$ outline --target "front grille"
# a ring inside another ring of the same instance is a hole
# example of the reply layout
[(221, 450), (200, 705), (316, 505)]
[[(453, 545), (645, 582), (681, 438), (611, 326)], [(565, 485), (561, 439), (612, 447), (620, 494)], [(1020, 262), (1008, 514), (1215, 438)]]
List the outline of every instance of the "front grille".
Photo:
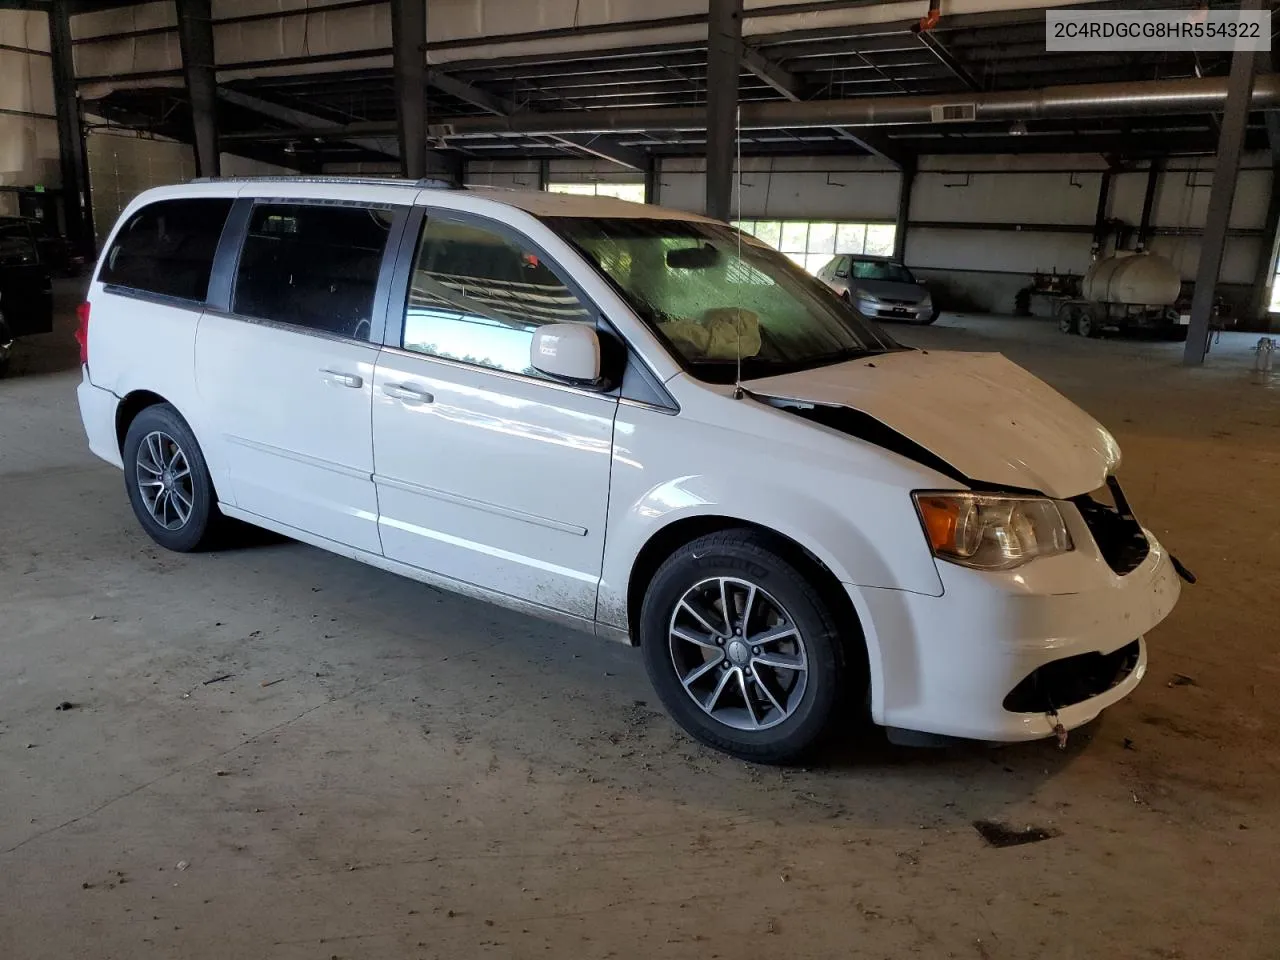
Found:
[(1140, 658), (1140, 640), (1136, 640), (1109, 654), (1095, 652), (1072, 656), (1043, 665), (1024, 678), (1003, 700), (1004, 710), (1017, 713), (1048, 713), (1095, 697), (1113, 688), (1125, 680), (1135, 668)]
[(1088, 494), (1079, 496), (1072, 499), (1089, 529), (1104, 559), (1115, 573), (1124, 576), (1138, 567), (1147, 557), (1150, 547), (1141, 527), (1130, 511), (1116, 480), (1108, 477), (1108, 488), (1094, 493), (1109, 494), (1114, 501), (1114, 505), (1105, 503)]

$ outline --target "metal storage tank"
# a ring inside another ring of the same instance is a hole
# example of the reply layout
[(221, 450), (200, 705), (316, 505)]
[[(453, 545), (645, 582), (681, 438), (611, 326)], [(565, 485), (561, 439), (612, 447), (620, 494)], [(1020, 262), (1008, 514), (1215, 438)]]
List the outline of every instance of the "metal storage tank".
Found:
[(1089, 269), (1082, 280), (1082, 293), (1085, 299), (1096, 302), (1156, 306), (1173, 305), (1179, 297), (1181, 286), (1181, 274), (1168, 259), (1149, 253), (1136, 254), (1124, 252), (1095, 262)]

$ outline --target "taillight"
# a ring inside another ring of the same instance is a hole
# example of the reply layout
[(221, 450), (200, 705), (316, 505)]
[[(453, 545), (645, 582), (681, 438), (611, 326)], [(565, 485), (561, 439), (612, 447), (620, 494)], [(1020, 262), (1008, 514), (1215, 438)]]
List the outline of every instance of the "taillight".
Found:
[(86, 301), (79, 304), (76, 309), (76, 314), (78, 322), (75, 334), (75, 338), (80, 348), (80, 364), (88, 364), (88, 328), (90, 316), (90, 303)]

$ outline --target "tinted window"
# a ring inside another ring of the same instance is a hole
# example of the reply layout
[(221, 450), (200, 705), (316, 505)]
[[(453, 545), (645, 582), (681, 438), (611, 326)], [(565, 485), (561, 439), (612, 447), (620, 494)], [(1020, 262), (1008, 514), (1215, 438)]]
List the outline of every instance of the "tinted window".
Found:
[(231, 310), (239, 315), (291, 324), (356, 339), (368, 339), (378, 277), (393, 215), (389, 210), (360, 207), (298, 204), (258, 204), (254, 207), (238, 267)]
[(853, 275), (860, 279), (881, 280), (906, 283), (916, 283), (908, 269), (899, 264), (886, 261), (853, 261)]
[(233, 201), (229, 198), (200, 198), (157, 202), (134, 213), (115, 235), (99, 276), (99, 281), (140, 291), (197, 301), (205, 300), (216, 247)]
[(420, 238), (408, 300), (402, 346), (408, 350), (532, 376), (540, 376), (530, 365), (531, 333), (540, 325), (557, 322), (591, 322), (592, 314), (536, 252), (483, 227), (451, 221), (429, 219)]
[(37, 249), (27, 225), (22, 223), (0, 224), (0, 265), (10, 266), (36, 264), (38, 260)]

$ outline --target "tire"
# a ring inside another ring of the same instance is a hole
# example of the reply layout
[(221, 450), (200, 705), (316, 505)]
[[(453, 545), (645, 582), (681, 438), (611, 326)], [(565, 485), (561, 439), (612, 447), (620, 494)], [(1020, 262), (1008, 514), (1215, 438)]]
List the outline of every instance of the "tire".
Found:
[(1069, 308), (1059, 311), (1058, 328), (1061, 333), (1068, 335), (1073, 335), (1078, 332), (1077, 328), (1076, 317)]
[(129, 426), (122, 449), (126, 490), (135, 515), (146, 533), (161, 546), (176, 552), (190, 552), (208, 547), (222, 518), (217, 508), (214, 487), (200, 447), (186, 422), (170, 404), (159, 404), (143, 408)]
[(1088, 338), (1097, 338), (1102, 334), (1091, 311), (1086, 310), (1082, 311), (1076, 322), (1077, 330), (1080, 336)]
[[(680, 548), (658, 569), (645, 595), (641, 609), (640, 642), (650, 680), (672, 718), (696, 740), (746, 761), (782, 763), (798, 760), (822, 740), (849, 691), (847, 659), (834, 615), (813, 585), (773, 539), (756, 531), (741, 529), (706, 535)], [(745, 633), (756, 643), (745, 643), (725, 625), (723, 595), (739, 626), (749, 596), (753, 598)]]

